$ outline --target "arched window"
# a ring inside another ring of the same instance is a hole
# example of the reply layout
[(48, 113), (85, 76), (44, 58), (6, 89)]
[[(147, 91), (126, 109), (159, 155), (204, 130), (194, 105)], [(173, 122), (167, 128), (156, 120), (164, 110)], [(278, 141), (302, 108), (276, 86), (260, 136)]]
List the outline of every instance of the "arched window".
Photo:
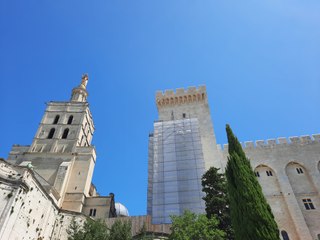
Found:
[(290, 240), (288, 235), (286, 231), (282, 230), (281, 233), (281, 237), (282, 235), (283, 240)]
[(68, 120), (67, 124), (72, 124), (73, 119), (73, 115), (71, 115)]
[(52, 139), (54, 135), (55, 131), (55, 128), (52, 128), (49, 133), (48, 135), (48, 139)]
[(68, 135), (69, 131), (68, 127), (67, 129), (64, 130), (62, 137), (62, 139), (66, 139)]
[(59, 120), (60, 116), (58, 115), (57, 114), (54, 120), (53, 124), (57, 124)]

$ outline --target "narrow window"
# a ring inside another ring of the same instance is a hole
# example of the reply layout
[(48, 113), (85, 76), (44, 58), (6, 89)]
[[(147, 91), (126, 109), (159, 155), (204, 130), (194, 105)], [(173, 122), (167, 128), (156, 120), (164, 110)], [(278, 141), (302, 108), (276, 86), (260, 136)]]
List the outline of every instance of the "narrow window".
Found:
[(302, 199), (305, 207), (307, 211), (308, 210), (312, 210), (316, 208), (314, 206), (311, 199)]
[(183, 115), (183, 118), (186, 118), (186, 113), (181, 114)]
[(63, 134), (62, 139), (66, 139), (68, 135), (69, 131), (68, 127), (67, 129), (64, 130)]
[(60, 116), (58, 115), (57, 114), (54, 120), (53, 124), (57, 124), (59, 120)]
[(299, 174), (303, 174), (304, 173), (302, 169), (303, 168), (298, 167), (300, 168), (296, 168), (297, 173)]
[(66, 124), (72, 124), (73, 119), (73, 115), (71, 115), (68, 120), (68, 123)]
[(286, 231), (282, 230), (281, 233), (283, 240), (290, 240), (288, 235)]
[(52, 139), (54, 135), (55, 131), (55, 128), (52, 128), (49, 133), (48, 135), (48, 139)]
[(255, 176), (258, 177), (260, 177), (260, 175), (258, 171), (256, 173), (255, 171)]
[(90, 209), (89, 216), (92, 216), (93, 212), (93, 209)]
[(93, 215), (91, 216), (95, 217), (96, 215), (96, 209), (93, 209)]

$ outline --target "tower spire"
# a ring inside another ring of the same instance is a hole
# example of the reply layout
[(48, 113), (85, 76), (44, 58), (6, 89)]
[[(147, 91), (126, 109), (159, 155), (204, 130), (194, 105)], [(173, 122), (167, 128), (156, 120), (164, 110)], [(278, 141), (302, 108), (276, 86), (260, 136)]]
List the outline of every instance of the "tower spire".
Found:
[(87, 96), (88, 96), (88, 92), (87, 92), (86, 88), (88, 81), (88, 74), (83, 74), (82, 76), (80, 85), (72, 90), (71, 101), (74, 102), (86, 102)]

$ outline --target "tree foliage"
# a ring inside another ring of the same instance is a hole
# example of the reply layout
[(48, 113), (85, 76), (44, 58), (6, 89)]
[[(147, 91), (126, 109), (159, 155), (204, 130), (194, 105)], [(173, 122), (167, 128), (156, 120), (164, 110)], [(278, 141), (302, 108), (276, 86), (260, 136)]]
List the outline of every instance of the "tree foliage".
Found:
[(131, 231), (131, 222), (129, 221), (125, 221), (123, 222), (119, 220), (117, 220), (112, 226), (110, 230), (110, 235), (108, 239), (109, 240), (129, 240), (132, 238)]
[(261, 187), (258, 182), (251, 167), (250, 161), (246, 156), (238, 140), (234, 135), (229, 125), (227, 125), (226, 128), (229, 145), (229, 156), (226, 170), (227, 182), (227, 188), (230, 202), (231, 218), (236, 240), (255, 240), (259, 239), (270, 240), (279, 240), (279, 231), (270, 207), (267, 202), (262, 192)]
[(68, 240), (131, 240), (131, 222), (122, 222), (119, 220), (115, 221), (115, 222), (109, 230), (105, 223), (105, 222), (101, 220), (93, 220), (88, 217), (82, 227), (76, 222), (74, 218), (73, 218), (67, 230), (68, 236)]
[(172, 224), (171, 228), (172, 232), (169, 237), (169, 240), (223, 240), (225, 235), (223, 231), (218, 229), (218, 220), (214, 217), (209, 219), (203, 214), (198, 215), (190, 211), (186, 210), (182, 216), (171, 216)]
[(109, 240), (108, 236), (109, 238), (108, 230), (105, 224), (102, 220), (99, 220), (95, 221), (89, 218), (87, 218), (87, 219), (82, 227), (76, 222), (74, 218), (73, 218), (67, 232), (69, 235), (68, 240)]
[(218, 227), (226, 233), (226, 239), (230, 240), (234, 239), (234, 235), (231, 223), (229, 204), (227, 193), (227, 188), (225, 176), (224, 174), (218, 172), (220, 169), (212, 167), (202, 176), (202, 190), (206, 195), (202, 198), (205, 202), (206, 206), (206, 214), (208, 218), (215, 217), (219, 222)]

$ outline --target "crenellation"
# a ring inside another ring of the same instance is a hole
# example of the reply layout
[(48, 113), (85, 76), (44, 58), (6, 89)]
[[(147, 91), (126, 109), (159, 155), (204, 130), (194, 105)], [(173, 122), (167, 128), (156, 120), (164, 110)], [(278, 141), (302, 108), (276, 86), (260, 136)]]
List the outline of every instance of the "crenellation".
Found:
[(180, 104), (184, 104), (188, 103), (207, 101), (206, 88), (205, 86), (201, 86), (197, 88), (195, 87), (190, 87), (186, 89), (180, 88), (175, 91), (170, 89), (163, 92), (161, 91), (157, 91), (156, 94), (156, 103), (158, 107), (168, 106), (172, 106)]
[(254, 143), (256, 143), (256, 147), (260, 148), (265, 147), (266, 147), (266, 145), (265, 140), (258, 140)]
[(276, 143), (276, 139), (267, 139), (267, 145), (271, 146), (273, 146), (271, 147), (276, 146), (277, 142)]
[[(259, 140), (254, 141), (256, 142), (251, 141), (247, 141), (241, 144), (245, 149), (262, 148), (269, 148), (280, 147), (286, 145), (293, 145), (298, 144), (305, 145), (315, 143), (319, 143), (320, 141), (320, 134), (313, 134), (312, 136), (308, 135), (299, 136), (295, 136), (289, 137), (290, 141), (288, 141), (288, 139), (284, 137), (280, 137), (276, 139)], [(228, 146), (228, 144), (224, 144), (222, 149), (226, 149)]]
[(284, 145), (288, 144), (287, 138), (283, 137), (278, 137), (280, 138), (277, 138), (279, 146), (280, 145)]
[(251, 149), (249, 148), (254, 148), (254, 142), (252, 141), (246, 141), (244, 144), (245, 148)]
[(300, 138), (297, 136), (296, 136), (289, 137), (290, 140), (292, 144), (296, 144), (300, 143)]
[(312, 141), (311, 136), (307, 135), (304, 135), (300, 137), (300, 140), (301, 144), (305, 144), (312, 143)]
[(320, 142), (320, 134), (313, 134), (312, 136), (313, 138), (316, 142)]

